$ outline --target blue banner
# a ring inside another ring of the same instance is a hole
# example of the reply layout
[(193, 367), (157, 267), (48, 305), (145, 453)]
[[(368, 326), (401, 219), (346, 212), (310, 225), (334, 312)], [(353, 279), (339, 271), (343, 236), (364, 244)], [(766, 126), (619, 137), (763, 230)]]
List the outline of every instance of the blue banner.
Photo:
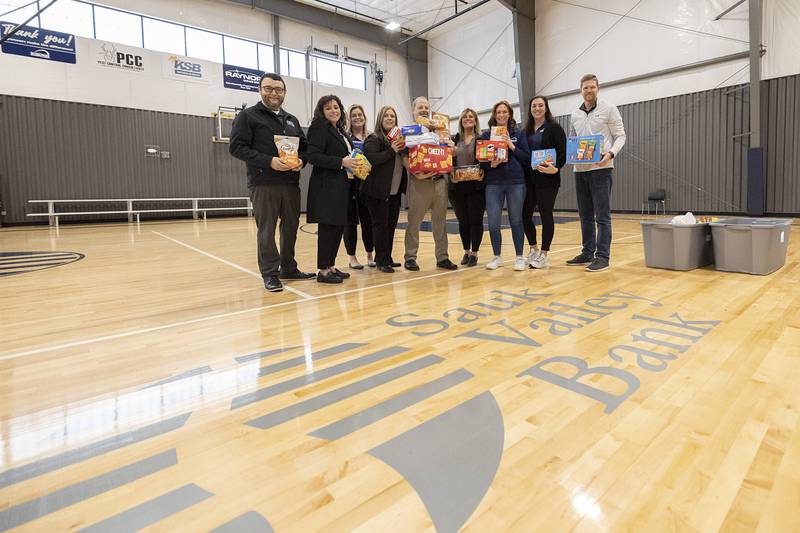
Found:
[(223, 67), (223, 79), (225, 88), (255, 92), (259, 92), (259, 81), (264, 71), (224, 64)]
[[(22, 26), (15, 34), (2, 44), (2, 52), (4, 53), (75, 64), (76, 60), (75, 35), (27, 26)], [(15, 23), (0, 21), (3, 36), (7, 35), (16, 27)]]

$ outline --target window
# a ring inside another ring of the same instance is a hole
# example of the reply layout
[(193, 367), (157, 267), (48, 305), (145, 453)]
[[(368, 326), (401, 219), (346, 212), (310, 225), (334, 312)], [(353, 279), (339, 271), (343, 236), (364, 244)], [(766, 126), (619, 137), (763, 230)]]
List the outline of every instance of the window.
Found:
[(258, 68), (265, 72), (275, 72), (274, 57), (273, 46), (268, 45), (258, 44), (258, 60), (259, 64)]
[(179, 25), (144, 17), (143, 18), (144, 46), (145, 48), (162, 52), (182, 55), (186, 55), (186, 45), (184, 33), (184, 26)]
[(255, 42), (224, 36), (224, 62), (228, 64), (249, 68), (258, 69), (258, 65), (257, 46)]
[(76, 35), (88, 38), (94, 38), (94, 27), (92, 9), (91, 5), (71, 0), (60, 0), (43, 12), (40, 16), (42, 27), (48, 29)]
[(344, 87), (367, 91), (366, 80), (366, 75), (367, 69), (364, 67), (343, 63), (342, 66), (343, 82), (342, 84)]
[(307, 79), (306, 72), (306, 57), (303, 53), (281, 48), (280, 52), (281, 70), (281, 74), (299, 78)]
[(312, 57), (312, 64), (314, 72), (312, 78), (319, 82), (333, 85), (342, 86), (342, 66), (340, 62), (318, 57)]
[(187, 27), (186, 30), (186, 55), (219, 63), (223, 63), (222, 35)]
[(95, 22), (96, 38), (100, 40), (105, 40), (138, 47), (142, 47), (142, 21), (140, 16), (116, 10), (95, 6)]
[[(0, 14), (5, 14), (1, 18), (4, 22), (18, 23), (22, 23), (32, 16), (38, 11), (36, 2), (26, 7), (21, 7), (31, 3), (31, 0), (0, 0)], [(34, 27), (39, 27), (39, 19), (37, 16), (26, 25)], [(13, 13), (6, 14), (14, 9)]]

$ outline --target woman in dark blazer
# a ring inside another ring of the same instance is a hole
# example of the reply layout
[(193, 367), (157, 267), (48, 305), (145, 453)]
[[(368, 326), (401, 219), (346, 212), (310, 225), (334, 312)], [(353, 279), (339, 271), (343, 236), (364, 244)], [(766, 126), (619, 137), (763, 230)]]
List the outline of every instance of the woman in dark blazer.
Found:
[(360, 195), (370, 214), (376, 251), (376, 264), (381, 272), (390, 273), (394, 272), (393, 266), (399, 266), (391, 257), (395, 231), (399, 215), (400, 197), (405, 188), (406, 172), (400, 152), (406, 146), (402, 138), (390, 143), (386, 134), (397, 125), (397, 113), (391, 106), (384, 106), (377, 115), (375, 132), (368, 137), (364, 144), (364, 154), (372, 165), (372, 170), (362, 185)]
[(318, 224), (317, 266), (319, 270), (316, 280), (321, 283), (340, 283), (351, 275), (342, 272), (335, 267), (335, 261), (346, 224), (357, 224), (356, 209), (356, 200), (351, 188), (351, 183), (346, 170), (356, 168), (358, 161), (350, 157), (353, 145), (345, 132), (345, 121), (342, 104), (335, 94), (321, 97), (314, 111), (312, 122), (307, 132), (308, 146), (306, 157), (313, 168), (310, 180), (307, 203), (307, 222)]
[[(554, 164), (546, 162), (533, 169), (530, 165), (526, 166), (526, 178), (527, 192), (523, 210), (523, 223), (526, 236), (531, 248), (527, 258), (530, 268), (546, 268), (549, 264), (549, 251), (554, 235), (554, 223), (553, 210), (560, 185), (560, 170), (566, 163), (566, 136), (564, 130), (554, 119), (549, 108), (548, 100), (542, 96), (534, 96), (529, 103), (525, 132), (531, 152), (535, 150), (556, 149), (556, 159)], [(542, 243), (540, 249), (537, 243), (536, 227), (533, 221), (533, 212), (538, 206), (542, 224)]]

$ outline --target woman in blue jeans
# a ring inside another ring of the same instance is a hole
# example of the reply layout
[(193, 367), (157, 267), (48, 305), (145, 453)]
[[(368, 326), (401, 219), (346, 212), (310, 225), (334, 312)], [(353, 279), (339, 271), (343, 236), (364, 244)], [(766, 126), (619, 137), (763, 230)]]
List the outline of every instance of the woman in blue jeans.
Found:
[(507, 128), (507, 133), (501, 137), (508, 145), (509, 152), (507, 162), (493, 161), (481, 165), (485, 172), (486, 211), (488, 215), (489, 231), (494, 257), (486, 266), (490, 271), (502, 266), (502, 239), (501, 228), (503, 204), (507, 204), (508, 214), (516, 256), (513, 270), (522, 271), (526, 270), (526, 262), (523, 251), (525, 237), (522, 216), (522, 210), (526, 195), (525, 166), (530, 164), (530, 153), (525, 132), (516, 124), (511, 106), (507, 101), (500, 101), (494, 105), (489, 124), (490, 130), (483, 133), (482, 139), (487, 140), (491, 137), (491, 127), (498, 126)]

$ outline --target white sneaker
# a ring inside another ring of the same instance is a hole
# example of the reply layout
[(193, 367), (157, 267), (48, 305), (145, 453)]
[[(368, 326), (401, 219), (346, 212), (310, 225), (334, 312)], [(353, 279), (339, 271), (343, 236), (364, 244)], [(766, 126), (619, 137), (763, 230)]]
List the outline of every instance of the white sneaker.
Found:
[(486, 264), (486, 269), (490, 270), (494, 270), (497, 269), (502, 266), (503, 261), (501, 257), (499, 256), (495, 256), (490, 262)]
[(530, 263), (530, 267), (536, 269), (541, 269), (549, 267), (550, 264), (548, 255), (544, 254), (540, 254), (534, 261)]
[(539, 257), (540, 253), (540, 251), (535, 249), (531, 249), (527, 257), (527, 263), (532, 265), (534, 261)]
[(514, 264), (514, 270), (517, 271), (522, 271), (526, 270), (527, 265), (526, 260), (524, 256), (517, 256), (517, 257)]

